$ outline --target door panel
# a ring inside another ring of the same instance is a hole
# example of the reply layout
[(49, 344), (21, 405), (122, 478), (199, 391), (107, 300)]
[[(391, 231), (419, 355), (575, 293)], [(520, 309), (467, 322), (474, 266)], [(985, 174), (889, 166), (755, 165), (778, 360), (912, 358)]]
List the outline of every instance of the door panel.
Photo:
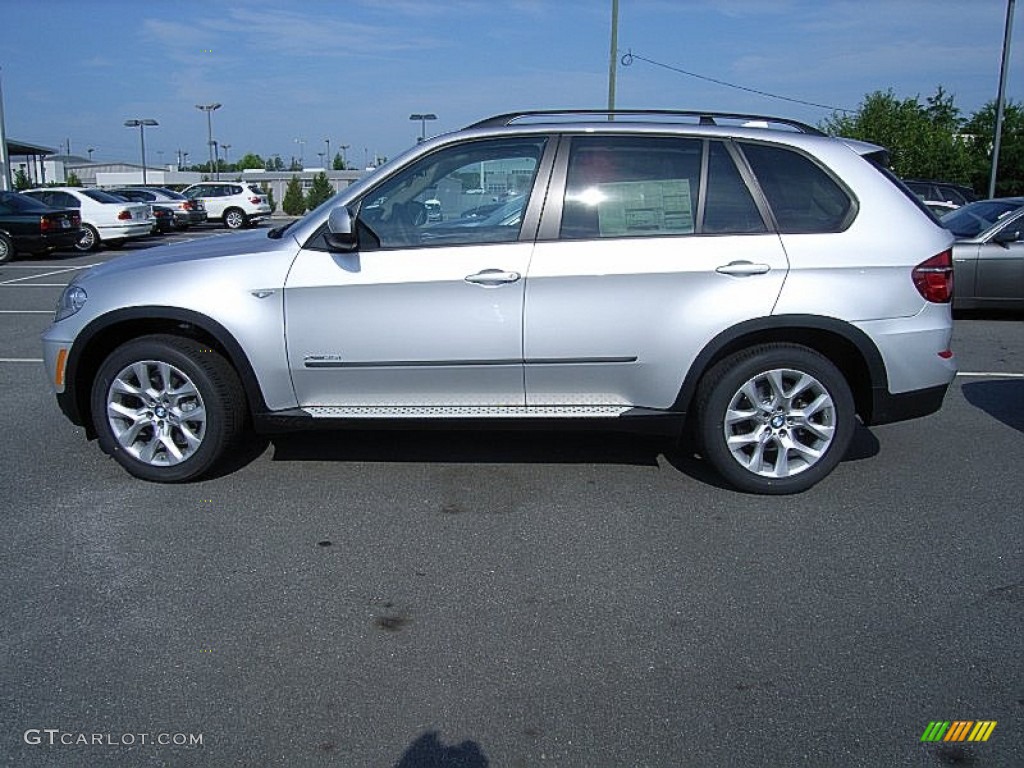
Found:
[[(624, 405), (667, 409), (674, 401), (690, 364), (706, 343), (725, 328), (753, 317), (770, 315), (785, 278), (787, 261), (777, 234), (538, 243), (530, 266), (525, 305), (524, 351), (528, 405)], [(733, 275), (716, 272), (717, 268), (738, 262), (769, 266), (763, 274)]]
[[(358, 405), (367, 406), (516, 405), (524, 404), (522, 361), (522, 305), (525, 280), (532, 244), (519, 242), (478, 247), (444, 247), (336, 254), (304, 249), (299, 255), (289, 275), (285, 293), (286, 334), (290, 370), (300, 406)], [(466, 281), (475, 276), (483, 282)]]
[(976, 282), (975, 291), (978, 298), (984, 300), (1024, 300), (1024, 243), (1018, 241), (1004, 245), (989, 243), (979, 246), (976, 270)]

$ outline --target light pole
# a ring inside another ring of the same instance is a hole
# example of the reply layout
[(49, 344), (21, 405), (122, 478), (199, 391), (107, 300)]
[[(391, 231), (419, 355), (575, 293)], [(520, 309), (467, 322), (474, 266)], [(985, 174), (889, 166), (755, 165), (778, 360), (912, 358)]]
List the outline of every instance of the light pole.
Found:
[(1000, 70), (999, 85), (995, 123), (992, 161), (988, 191), (988, 195), (990, 199), (995, 197), (996, 184), (1001, 143), (1002, 126), (1004, 115), (1006, 80), (1009, 63), (1010, 46), (1012, 35), (1012, 26), (1015, 0), (1008, 0), (1004, 33), (1002, 61)]
[(304, 169), (304, 146), (307, 140), (300, 138), (295, 138), (293, 142), (299, 144), (300, 150), (300, 155), (299, 160), (300, 170)]
[(146, 169), (146, 158), (144, 134), (144, 130), (146, 126), (158, 126), (158, 121), (151, 119), (129, 119), (124, 122), (125, 127), (133, 128), (138, 127), (140, 131), (141, 152), (142, 160), (142, 179), (144, 186), (147, 182)]
[(92, 162), (92, 154), (95, 150), (96, 149), (92, 147), (88, 147), (90, 148), (87, 148), (88, 158), (89, 162)]
[(325, 154), (326, 162), (326, 166), (329, 170), (332, 165), (333, 165), (332, 160), (330, 153), (330, 142), (329, 138), (325, 138), (326, 150)]
[(437, 120), (437, 115), (432, 113), (415, 113), (410, 115), (410, 120), (419, 120), (421, 123), (421, 134), (418, 141), (421, 143), (425, 140), (425, 122), (429, 120)]
[[(215, 144), (212, 135), (212, 112), (223, 106), (219, 103), (212, 103), (203, 105), (195, 105), (197, 109), (205, 112), (207, 116), (208, 128), (208, 141), (210, 164), (211, 173), (215, 171), (215, 165), (214, 150)], [(216, 180), (219, 180), (219, 171), (216, 172)]]
[(232, 145), (223, 143), (219, 145), (224, 152), (224, 161), (227, 171), (228, 157), (228, 151)]
[(351, 146), (346, 144), (340, 145), (340, 150), (343, 169), (347, 167), (346, 154), (346, 150)]

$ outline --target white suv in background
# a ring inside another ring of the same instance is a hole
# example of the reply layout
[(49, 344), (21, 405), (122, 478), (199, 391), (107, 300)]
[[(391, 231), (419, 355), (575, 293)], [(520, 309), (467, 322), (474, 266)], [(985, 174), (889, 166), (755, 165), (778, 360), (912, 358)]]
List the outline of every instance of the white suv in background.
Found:
[(206, 208), (208, 219), (220, 221), (229, 229), (242, 229), (270, 217), (272, 211), (266, 194), (255, 184), (243, 182), (204, 182), (187, 187), (182, 193), (188, 198), (202, 200)]
[(521, 113), (502, 115), (421, 143), (286, 227), (163, 247), (150, 258), (112, 261), (80, 273), (65, 290), (42, 344), (49, 378), (63, 411), (132, 474), (151, 481), (178, 482), (200, 477), (231, 452), (245, 429), (363, 428), (388, 421), (568, 426), (582, 422), (614, 429), (652, 429), (695, 438), (693, 449), (737, 490), (771, 494), (801, 492), (825, 477), (844, 458), (856, 428), (922, 416), (938, 410), (957, 370), (951, 343), (952, 236), (885, 167), (886, 152), (877, 146), (831, 136), (794, 121), (751, 116), (651, 111), (641, 113)]

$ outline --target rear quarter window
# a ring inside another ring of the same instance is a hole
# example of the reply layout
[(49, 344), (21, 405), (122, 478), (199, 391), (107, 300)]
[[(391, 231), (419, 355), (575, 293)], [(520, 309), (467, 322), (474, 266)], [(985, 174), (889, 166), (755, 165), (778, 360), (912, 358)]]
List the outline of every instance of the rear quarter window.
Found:
[(766, 197), (780, 232), (789, 234), (808, 233), (824, 233), (841, 231), (849, 225), (855, 213), (854, 201), (848, 192), (820, 166), (804, 154), (788, 148), (759, 144), (741, 144), (742, 150)]

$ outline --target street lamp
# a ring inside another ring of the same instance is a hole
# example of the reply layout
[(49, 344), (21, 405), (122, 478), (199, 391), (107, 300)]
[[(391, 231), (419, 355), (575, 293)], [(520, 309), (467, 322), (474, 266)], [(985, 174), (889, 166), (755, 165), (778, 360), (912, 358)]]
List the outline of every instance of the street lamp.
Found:
[[(214, 155), (214, 141), (212, 137), (212, 112), (221, 107), (221, 103), (212, 103), (204, 105), (195, 105), (197, 109), (205, 112), (207, 116), (208, 128), (208, 141), (210, 164), (211, 172), (214, 172), (216, 165)], [(219, 180), (219, 169), (216, 174), (216, 179)]]
[(410, 120), (419, 120), (421, 123), (421, 134), (418, 141), (421, 143), (425, 140), (425, 122), (429, 120), (437, 120), (436, 114), (430, 113), (415, 113), (410, 115)]
[(304, 168), (304, 146), (307, 140), (300, 138), (295, 138), (293, 142), (299, 144), (300, 148), (300, 155), (299, 160), (300, 170)]
[(129, 119), (124, 122), (125, 127), (133, 128), (138, 127), (140, 131), (141, 152), (142, 160), (142, 179), (144, 186), (147, 182), (146, 171), (146, 156), (145, 149), (144, 130), (146, 126), (158, 126), (158, 121), (151, 119)]
[(224, 153), (224, 162), (227, 171), (228, 157), (228, 151), (232, 145), (223, 142), (220, 146)]
[(347, 167), (346, 154), (346, 150), (352, 145), (342, 144), (340, 146), (340, 150), (343, 169)]
[(330, 153), (330, 142), (329, 138), (325, 138), (326, 149), (325, 156), (327, 160), (326, 166), (329, 168), (332, 166), (332, 161)]

